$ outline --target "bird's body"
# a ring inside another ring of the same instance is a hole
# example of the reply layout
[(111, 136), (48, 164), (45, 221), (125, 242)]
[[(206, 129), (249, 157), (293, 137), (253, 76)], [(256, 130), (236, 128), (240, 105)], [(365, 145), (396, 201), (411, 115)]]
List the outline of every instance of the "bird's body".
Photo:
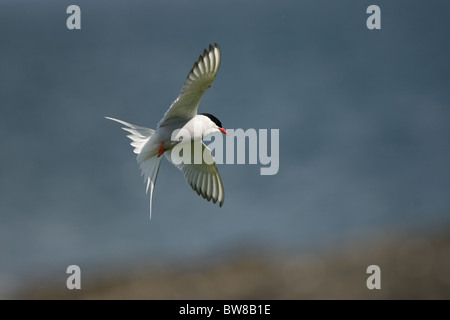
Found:
[[(158, 173), (163, 153), (166, 158), (183, 172), (187, 181), (195, 191), (209, 201), (218, 202), (221, 207), (224, 200), (224, 193), (223, 184), (210, 150), (203, 144), (202, 139), (211, 134), (218, 132), (226, 133), (218, 119), (210, 114), (197, 114), (197, 109), (203, 95), (210, 86), (214, 80), (220, 64), (220, 51), (217, 45), (209, 47), (193, 66), (183, 86), (180, 94), (158, 124), (156, 130), (144, 127), (109, 117), (105, 117), (126, 126), (122, 128), (131, 134), (127, 136), (132, 140), (131, 144), (137, 156), (137, 160), (147, 183), (147, 192), (150, 188), (150, 216), (151, 218), (153, 193)], [(175, 146), (189, 147), (193, 150), (197, 148), (202, 151), (202, 161), (179, 161), (179, 154), (171, 154)]]

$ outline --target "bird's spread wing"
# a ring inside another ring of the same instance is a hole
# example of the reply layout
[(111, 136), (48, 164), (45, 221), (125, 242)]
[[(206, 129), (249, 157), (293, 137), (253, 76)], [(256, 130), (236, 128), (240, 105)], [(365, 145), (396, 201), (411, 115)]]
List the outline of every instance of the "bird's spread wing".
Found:
[(187, 120), (195, 116), (197, 113), (198, 106), (203, 95), (213, 82), (220, 66), (220, 51), (218, 46), (216, 43), (214, 47), (210, 45), (208, 51), (205, 49), (203, 54), (194, 65), (189, 74), (183, 86), (179, 97), (174, 101), (169, 109), (158, 124), (158, 127), (179, 121)]
[[(198, 194), (209, 201), (211, 200), (215, 203), (219, 201), (220, 208), (223, 204), (224, 200), (224, 189), (222, 181), (210, 149), (201, 141), (192, 141), (190, 145), (186, 143), (186, 146), (191, 148), (191, 159), (188, 164), (182, 161), (182, 156), (178, 155), (176, 149), (173, 149), (165, 153), (167, 159), (182, 171), (187, 181), (190, 185)], [(200, 149), (202, 153), (201, 163), (196, 164), (194, 161), (194, 151)]]

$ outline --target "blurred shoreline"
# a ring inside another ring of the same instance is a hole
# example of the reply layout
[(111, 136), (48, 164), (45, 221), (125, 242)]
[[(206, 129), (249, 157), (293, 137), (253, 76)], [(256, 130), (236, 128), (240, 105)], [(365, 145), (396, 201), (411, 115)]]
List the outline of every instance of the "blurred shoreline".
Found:
[[(218, 260), (201, 265), (158, 266), (133, 268), (126, 271), (104, 274), (93, 279), (83, 278), (81, 290), (69, 290), (63, 285), (32, 286), (33, 290), (20, 292), (12, 299), (450, 299), (450, 230), (446, 229), (436, 233), (419, 232), (390, 236), (385, 239), (350, 244), (327, 252), (288, 254), (266, 254), (259, 252), (243, 252), (227, 259)], [(369, 290), (366, 285), (367, 278), (371, 275), (365, 272), (370, 265), (378, 265), (381, 270), (381, 290)]]

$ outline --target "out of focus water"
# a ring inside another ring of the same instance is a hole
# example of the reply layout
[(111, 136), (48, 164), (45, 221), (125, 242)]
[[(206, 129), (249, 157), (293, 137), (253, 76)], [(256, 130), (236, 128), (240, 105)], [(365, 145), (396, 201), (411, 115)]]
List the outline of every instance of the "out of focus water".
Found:
[[(382, 14), (382, 29), (370, 31), (366, 26), (368, 1), (265, 1), (213, 3), (206, 1), (177, 1), (165, 4), (146, 1), (80, 1), (82, 30), (66, 29), (68, 1), (4, 1), (0, 2), (0, 280), (0, 296), (8, 297), (10, 291), (40, 277), (65, 279), (67, 266), (77, 263), (85, 274), (148, 263), (195, 260), (251, 248), (272, 251), (326, 248), (342, 241), (360, 241), (369, 231), (382, 237), (393, 230), (449, 225), (450, 201), (450, 81), (449, 3), (442, 1), (377, 1)], [(149, 203), (132, 149), (119, 126), (102, 118), (107, 115), (153, 128), (176, 97), (191, 66), (206, 46), (215, 41), (221, 46), (223, 60), (216, 81), (204, 97), (199, 110), (216, 115), (226, 128), (280, 129), (280, 171), (274, 176), (260, 176), (260, 165), (219, 165), (227, 196), (222, 209), (195, 195), (177, 169), (163, 161), (156, 188), (151, 222), (148, 217)]]

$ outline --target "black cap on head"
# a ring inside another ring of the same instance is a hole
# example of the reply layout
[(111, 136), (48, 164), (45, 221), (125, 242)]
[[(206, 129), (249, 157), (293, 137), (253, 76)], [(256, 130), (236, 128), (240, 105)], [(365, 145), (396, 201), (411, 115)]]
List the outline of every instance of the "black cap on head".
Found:
[(220, 128), (222, 128), (222, 125), (219, 119), (218, 119), (214, 116), (208, 113), (201, 113), (201, 115), (203, 115), (211, 119), (211, 121), (212, 121)]

